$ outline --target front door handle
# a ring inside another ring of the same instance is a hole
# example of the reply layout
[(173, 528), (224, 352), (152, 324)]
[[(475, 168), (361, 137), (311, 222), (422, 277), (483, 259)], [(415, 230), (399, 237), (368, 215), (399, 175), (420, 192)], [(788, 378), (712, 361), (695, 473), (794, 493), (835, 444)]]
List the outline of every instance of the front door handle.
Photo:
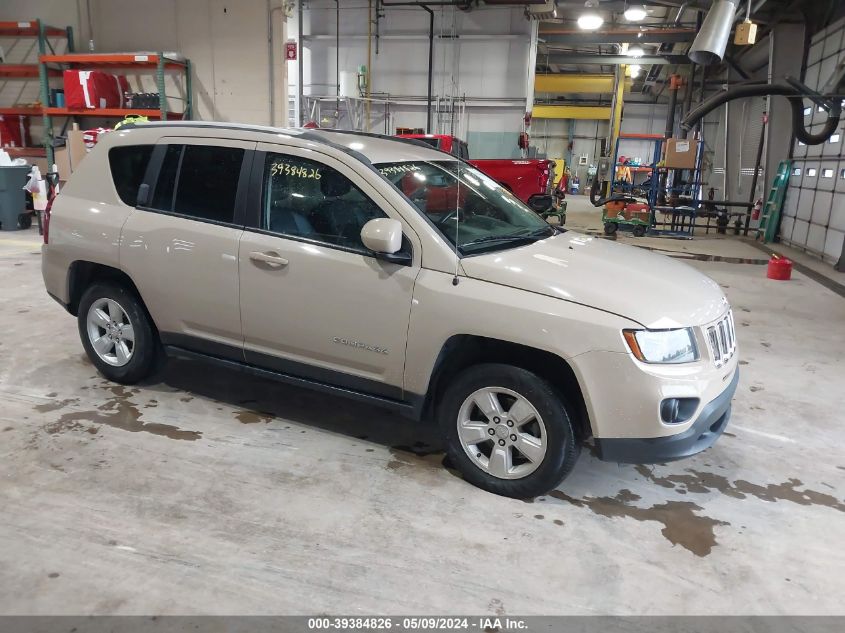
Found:
[(289, 261), (286, 259), (273, 252), (265, 252), (253, 251), (248, 255), (252, 261), (260, 262), (279, 267), (283, 267), (288, 265)]

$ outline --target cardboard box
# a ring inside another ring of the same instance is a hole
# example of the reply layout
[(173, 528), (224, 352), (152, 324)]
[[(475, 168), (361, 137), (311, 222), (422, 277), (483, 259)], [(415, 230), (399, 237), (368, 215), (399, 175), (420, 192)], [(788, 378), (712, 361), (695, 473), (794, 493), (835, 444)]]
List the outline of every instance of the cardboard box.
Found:
[(752, 45), (756, 43), (757, 31), (757, 25), (749, 20), (746, 20), (739, 24), (736, 28), (734, 43), (737, 45)]
[(72, 127), (67, 134), (67, 148), (69, 151), (71, 170), (76, 169), (87, 154), (87, 152), (84, 141), (84, 132), (80, 130), (78, 124), (74, 123)]
[(72, 172), (69, 148), (65, 147), (60, 147), (55, 149), (54, 154), (54, 158), (60, 181), (66, 181)]
[(668, 168), (683, 169), (695, 169), (698, 150), (698, 140), (694, 139), (677, 139), (673, 138), (667, 140), (666, 144), (665, 165)]

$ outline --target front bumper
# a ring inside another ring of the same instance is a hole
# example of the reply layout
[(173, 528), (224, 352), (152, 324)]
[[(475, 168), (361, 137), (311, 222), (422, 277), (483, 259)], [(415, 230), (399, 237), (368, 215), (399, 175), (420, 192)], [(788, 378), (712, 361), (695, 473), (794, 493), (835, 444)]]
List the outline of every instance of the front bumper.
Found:
[(736, 390), (739, 379), (739, 369), (737, 368), (729, 385), (723, 392), (704, 407), (695, 422), (685, 431), (675, 435), (650, 438), (595, 438), (600, 460), (613, 462), (643, 464), (668, 462), (692, 456), (712, 446), (724, 431), (730, 419), (732, 399)]

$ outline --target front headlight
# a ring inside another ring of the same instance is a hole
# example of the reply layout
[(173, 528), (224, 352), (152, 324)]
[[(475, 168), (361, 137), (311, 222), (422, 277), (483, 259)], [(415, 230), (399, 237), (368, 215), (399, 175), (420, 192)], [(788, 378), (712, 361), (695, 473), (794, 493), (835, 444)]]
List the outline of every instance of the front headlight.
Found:
[(635, 357), (639, 360), (646, 363), (675, 364), (691, 362), (698, 360), (699, 356), (693, 332), (691, 328), (668, 330), (623, 330), (624, 338)]

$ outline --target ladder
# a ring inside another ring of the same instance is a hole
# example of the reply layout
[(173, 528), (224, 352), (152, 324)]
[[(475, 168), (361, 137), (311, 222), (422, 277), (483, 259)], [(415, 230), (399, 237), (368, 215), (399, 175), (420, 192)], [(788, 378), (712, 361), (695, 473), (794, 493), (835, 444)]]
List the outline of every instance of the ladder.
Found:
[(763, 208), (758, 229), (756, 235), (756, 239), (768, 243), (773, 241), (778, 226), (792, 167), (792, 160), (784, 160), (779, 163), (777, 173), (775, 177), (766, 202)]

